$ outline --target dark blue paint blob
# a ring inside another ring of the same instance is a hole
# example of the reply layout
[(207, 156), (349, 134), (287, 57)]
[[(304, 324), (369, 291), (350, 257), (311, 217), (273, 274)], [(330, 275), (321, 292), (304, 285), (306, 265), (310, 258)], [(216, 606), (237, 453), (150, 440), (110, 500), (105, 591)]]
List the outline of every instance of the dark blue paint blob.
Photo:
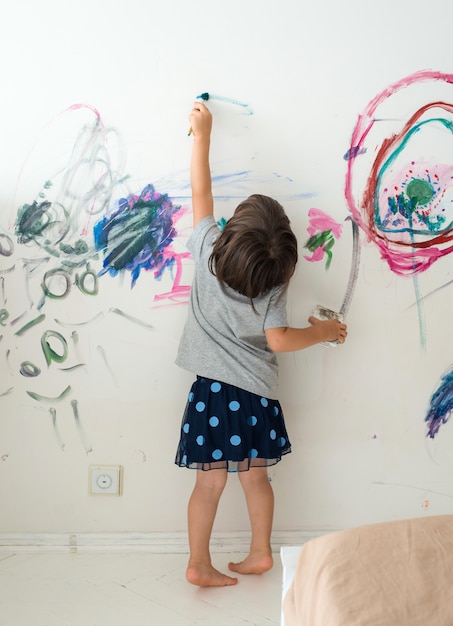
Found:
[(440, 384), (432, 396), (430, 402), (430, 407), (425, 419), (428, 425), (427, 437), (434, 438), (439, 431), (441, 425), (447, 423), (453, 410), (453, 365), (442, 377)]
[(343, 160), (347, 161), (351, 160), (358, 156), (366, 153), (366, 148), (358, 146), (354, 146), (347, 150), (347, 151), (343, 156)]
[(165, 267), (172, 266), (174, 258), (165, 253), (166, 249), (172, 242), (176, 234), (173, 224), (173, 214), (181, 208), (173, 204), (166, 194), (161, 194), (155, 191), (153, 185), (148, 184), (139, 195), (132, 194), (119, 200), (117, 208), (109, 215), (100, 220), (94, 227), (94, 236), (96, 248), (104, 252), (103, 273), (109, 273), (116, 276), (121, 270), (127, 270), (131, 272), (132, 280), (132, 286), (134, 286), (142, 270), (154, 270), (156, 278), (160, 278)]

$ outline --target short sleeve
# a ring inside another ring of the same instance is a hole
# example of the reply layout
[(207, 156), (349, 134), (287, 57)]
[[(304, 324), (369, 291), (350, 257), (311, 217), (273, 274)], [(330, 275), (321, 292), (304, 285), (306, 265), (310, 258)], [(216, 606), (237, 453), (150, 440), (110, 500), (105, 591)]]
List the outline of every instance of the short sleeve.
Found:
[(264, 331), (271, 328), (288, 327), (287, 306), (287, 285), (274, 290), (269, 302), (269, 304), (264, 322)]
[(219, 232), (214, 216), (207, 216), (198, 222), (188, 240), (187, 245), (188, 250), (190, 251), (196, 261), (200, 256), (202, 250), (205, 245), (213, 246), (212, 245)]

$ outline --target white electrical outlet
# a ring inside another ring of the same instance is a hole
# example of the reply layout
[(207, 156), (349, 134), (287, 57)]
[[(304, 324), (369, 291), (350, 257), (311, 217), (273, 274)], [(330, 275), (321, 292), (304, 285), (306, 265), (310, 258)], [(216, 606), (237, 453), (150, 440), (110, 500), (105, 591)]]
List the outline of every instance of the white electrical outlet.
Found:
[(89, 493), (93, 495), (121, 495), (122, 489), (122, 466), (118, 465), (107, 465), (103, 466), (99, 465), (93, 466), (93, 465), (89, 467)]

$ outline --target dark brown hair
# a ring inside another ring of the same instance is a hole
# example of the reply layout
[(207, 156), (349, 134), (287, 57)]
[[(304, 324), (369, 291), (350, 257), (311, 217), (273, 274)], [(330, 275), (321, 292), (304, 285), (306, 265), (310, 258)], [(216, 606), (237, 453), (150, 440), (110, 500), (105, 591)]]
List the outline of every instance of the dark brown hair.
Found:
[(215, 242), (209, 261), (209, 269), (218, 279), (239, 293), (253, 299), (276, 287), (287, 285), (295, 270), (298, 258), (297, 247), (297, 240), (291, 229), (289, 220), (282, 206), (275, 200), (267, 196), (255, 194), (240, 203)]

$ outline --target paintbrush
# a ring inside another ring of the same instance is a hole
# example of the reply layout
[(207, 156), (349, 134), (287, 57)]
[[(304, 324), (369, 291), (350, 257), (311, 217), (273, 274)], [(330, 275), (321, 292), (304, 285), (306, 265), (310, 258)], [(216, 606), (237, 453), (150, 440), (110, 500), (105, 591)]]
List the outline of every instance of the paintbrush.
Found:
[[(209, 100), (209, 94), (208, 92), (204, 92), (198, 96), (197, 97), (196, 99), (200, 99), (205, 101)], [(188, 132), (188, 136), (190, 136), (191, 135), (193, 131), (192, 127), (190, 127)]]

